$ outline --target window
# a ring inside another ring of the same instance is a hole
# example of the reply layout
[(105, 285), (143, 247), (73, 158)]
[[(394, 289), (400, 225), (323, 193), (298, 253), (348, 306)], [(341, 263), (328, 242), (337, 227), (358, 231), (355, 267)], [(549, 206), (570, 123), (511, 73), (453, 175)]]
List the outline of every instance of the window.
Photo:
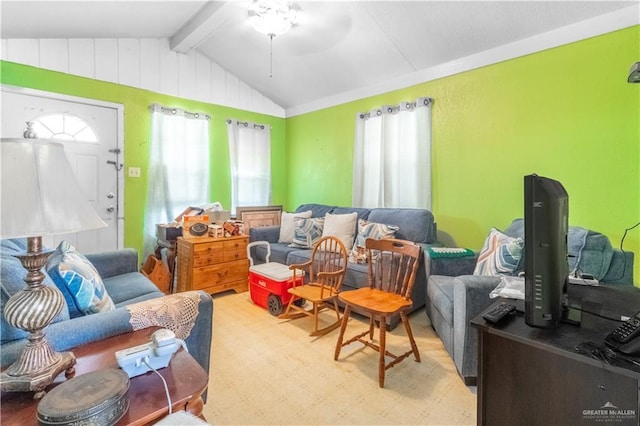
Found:
[(255, 206), (271, 204), (270, 158), (270, 126), (232, 120), (228, 120), (227, 124), (231, 171), (232, 213), (239, 206)]
[(166, 108), (155, 104), (151, 106), (152, 120), (147, 207), (145, 225), (145, 254), (153, 252), (156, 242), (155, 232), (157, 224), (172, 222), (186, 207), (206, 204), (210, 202), (209, 143), (209, 116), (205, 114), (191, 113), (177, 108)]
[(431, 209), (431, 98), (420, 98), (413, 102), (405, 102), (396, 106), (385, 106), (367, 113), (360, 113), (356, 120), (353, 173), (353, 191), (352, 202), (354, 207), (406, 207)]
[(49, 139), (84, 142), (97, 142), (97, 136), (91, 127), (83, 120), (77, 116), (65, 113), (57, 113), (44, 115), (33, 121), (32, 128), (40, 139)]

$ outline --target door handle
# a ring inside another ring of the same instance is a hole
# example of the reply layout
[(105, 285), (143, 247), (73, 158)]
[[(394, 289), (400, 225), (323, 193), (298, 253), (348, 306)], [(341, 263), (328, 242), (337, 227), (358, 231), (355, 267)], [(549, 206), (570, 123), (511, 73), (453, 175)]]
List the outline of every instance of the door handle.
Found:
[(116, 170), (116, 171), (120, 171), (123, 167), (123, 165), (121, 162), (118, 166), (118, 163), (115, 161), (107, 160), (106, 163), (114, 166)]
[(116, 209), (115, 208), (114, 206), (110, 206), (105, 210), (108, 210), (106, 211), (110, 213), (112, 212)]

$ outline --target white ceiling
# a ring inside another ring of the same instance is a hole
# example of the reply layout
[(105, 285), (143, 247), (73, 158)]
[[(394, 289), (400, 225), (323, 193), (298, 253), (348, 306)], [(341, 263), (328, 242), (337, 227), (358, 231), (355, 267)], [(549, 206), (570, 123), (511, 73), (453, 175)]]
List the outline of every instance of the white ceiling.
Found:
[(247, 8), (252, 0), (236, 1), (55, 1), (1, 0), (1, 34), (3, 39), (22, 38), (169, 38), (172, 49), (184, 53), (196, 49), (284, 108), (290, 110), (317, 100), (335, 97), (343, 93), (378, 85), (382, 82), (396, 80), (473, 55), (602, 15), (625, 12), (637, 14), (639, 1), (331, 1), (303, 1), (291, 2), (299, 11), (300, 23), (287, 33), (273, 38), (273, 73), (270, 78), (270, 38), (254, 31), (247, 21)]

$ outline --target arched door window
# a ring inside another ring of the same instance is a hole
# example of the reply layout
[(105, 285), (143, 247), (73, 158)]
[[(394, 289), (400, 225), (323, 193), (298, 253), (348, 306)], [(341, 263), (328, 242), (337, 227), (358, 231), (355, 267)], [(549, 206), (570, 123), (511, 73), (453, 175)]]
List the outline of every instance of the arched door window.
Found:
[(34, 120), (32, 128), (40, 139), (50, 139), (71, 141), (84, 142), (97, 142), (97, 136), (91, 127), (83, 120), (77, 116), (65, 113), (56, 113), (41, 116)]

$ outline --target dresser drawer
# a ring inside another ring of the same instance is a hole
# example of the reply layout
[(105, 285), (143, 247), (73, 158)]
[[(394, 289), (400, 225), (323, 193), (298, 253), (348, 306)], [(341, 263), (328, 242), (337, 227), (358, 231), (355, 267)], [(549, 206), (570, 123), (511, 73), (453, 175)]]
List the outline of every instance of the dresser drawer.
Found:
[(248, 260), (245, 259), (221, 264), (213, 265), (193, 269), (192, 283), (193, 289), (204, 289), (210, 287), (219, 285), (230, 282), (246, 280), (248, 279)]
[(224, 254), (224, 262), (228, 262), (247, 259), (247, 257), (246, 250), (240, 250), (236, 251), (225, 251)]
[(237, 292), (247, 291), (248, 271), (249, 263), (247, 259), (246, 248), (248, 244), (248, 236), (242, 236), (219, 238), (208, 237), (188, 240), (178, 239), (178, 276), (177, 285), (178, 291), (203, 290), (211, 294), (231, 289)]
[(225, 241), (223, 241), (223, 249), (226, 253), (226, 251), (239, 251), (244, 252), (246, 258), (246, 248), (248, 244), (248, 237), (241, 238)]

